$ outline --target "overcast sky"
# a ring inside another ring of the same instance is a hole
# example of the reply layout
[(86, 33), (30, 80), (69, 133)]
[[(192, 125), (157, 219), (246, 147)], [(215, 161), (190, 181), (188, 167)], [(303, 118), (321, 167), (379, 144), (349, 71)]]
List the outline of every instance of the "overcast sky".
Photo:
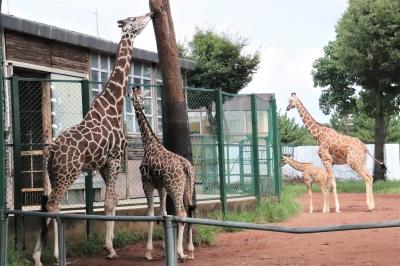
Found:
[[(177, 40), (181, 42), (191, 39), (196, 26), (203, 28), (212, 28), (219, 32), (230, 32), (247, 38), (249, 43), (246, 52), (252, 53), (258, 49), (261, 53), (261, 62), (260, 67), (252, 82), (241, 92), (246, 93), (261, 93), (270, 92), (275, 93), (279, 110), (284, 113), (290, 92), (296, 92), (315, 119), (321, 122), (329, 122), (329, 118), (319, 110), (318, 101), (321, 89), (314, 88), (311, 74), (312, 62), (323, 54), (323, 48), (329, 41), (335, 38), (334, 28), (347, 6), (347, 0), (208, 0), (170, 0), (172, 13)], [(3, 5), (3, 13), (9, 14), (79, 32), (100, 37), (118, 42), (121, 33), (115, 21), (130, 16), (141, 15), (149, 11), (149, 0), (4, 0)], [(152, 26), (148, 25), (146, 29), (136, 38), (134, 46), (156, 52), (156, 45)], [(291, 111), (288, 115), (300, 121), (296, 111)], [(96, 25), (96, 8), (98, 15), (98, 31)]]

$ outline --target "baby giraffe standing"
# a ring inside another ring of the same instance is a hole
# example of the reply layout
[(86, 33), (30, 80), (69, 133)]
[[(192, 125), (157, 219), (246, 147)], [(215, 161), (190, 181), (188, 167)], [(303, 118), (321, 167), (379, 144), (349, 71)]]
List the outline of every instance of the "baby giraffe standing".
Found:
[(324, 213), (329, 212), (329, 191), (327, 182), (328, 178), (328, 175), (325, 169), (319, 168), (315, 166), (310, 163), (302, 163), (295, 161), (292, 157), (288, 156), (281, 156), (283, 157), (281, 161), (281, 166), (288, 164), (293, 168), (301, 172), (302, 172), (303, 178), (308, 190), (309, 198), (309, 211), (310, 215), (313, 211), (312, 194), (312, 184), (313, 182), (317, 183), (321, 190), (323, 194), (324, 202), (322, 212)]

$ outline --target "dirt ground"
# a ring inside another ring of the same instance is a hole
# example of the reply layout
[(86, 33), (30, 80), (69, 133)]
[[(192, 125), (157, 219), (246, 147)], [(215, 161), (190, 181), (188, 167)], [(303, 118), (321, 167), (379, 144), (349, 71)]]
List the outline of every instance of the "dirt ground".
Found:
[[(220, 234), (217, 239), (217, 247), (196, 247), (195, 254), (195, 260), (186, 262), (180, 265), (201, 266), (218, 265), (338, 265), (400, 265), (400, 227), (393, 228), (362, 230), (299, 235), (279, 233), (254, 231), (246, 231), (235, 233), (228, 233)], [(365, 194), (340, 193), (339, 198), (341, 205), (341, 213), (334, 213), (334, 208), (331, 204), (331, 213), (327, 214), (321, 213), (322, 203), (322, 195), (314, 192), (314, 214), (308, 214), (308, 199), (305, 194), (299, 201), (304, 207), (303, 213), (296, 217), (278, 225), (304, 227), (326, 225), (358, 223), (395, 220), (400, 220), (400, 195), (375, 195), (376, 210), (370, 212), (366, 212)], [(80, 258), (72, 264), (77, 265), (94, 265), (98, 266), (105, 265), (109, 266), (118, 265), (159, 266), (164, 265), (160, 241), (156, 242), (154, 252), (155, 260), (146, 262), (143, 258), (145, 242), (117, 251), (121, 258), (114, 260), (108, 260), (104, 257)]]

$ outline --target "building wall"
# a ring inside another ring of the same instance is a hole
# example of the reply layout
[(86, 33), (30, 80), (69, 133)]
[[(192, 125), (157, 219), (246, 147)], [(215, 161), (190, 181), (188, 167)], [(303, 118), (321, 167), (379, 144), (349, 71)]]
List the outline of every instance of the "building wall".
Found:
[(49, 67), (76, 72), (85, 74), (89, 73), (89, 50), (85, 48), (54, 41), (22, 33), (7, 30), (5, 33), (6, 59), (10, 60), (39, 65), (40, 66)]

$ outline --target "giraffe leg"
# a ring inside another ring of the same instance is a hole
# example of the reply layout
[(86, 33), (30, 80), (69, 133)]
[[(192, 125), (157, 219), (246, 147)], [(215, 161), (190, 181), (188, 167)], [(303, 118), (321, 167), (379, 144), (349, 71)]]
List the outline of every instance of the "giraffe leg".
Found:
[(329, 196), (328, 192), (329, 193), (327, 189), (326, 184), (325, 185), (321, 185), (321, 191), (322, 189), (324, 203), (323, 208), (323, 213), (325, 213), (329, 212)]
[(313, 213), (313, 209), (312, 194), (312, 187), (310, 183), (305, 184), (307, 185), (307, 187), (309, 198), (309, 213), (311, 214)]
[[(159, 213), (160, 211), (160, 216), (164, 216), (167, 215), (166, 208), (166, 193), (165, 188), (161, 188), (157, 190), (159, 191), (158, 192), (160, 201), (160, 206)], [(162, 246), (163, 252), (164, 257), (165, 255), (165, 239), (163, 239)]]
[(58, 225), (55, 219), (53, 219), (54, 238), (54, 246), (53, 255), (57, 262), (59, 261), (59, 257), (58, 242)]
[[(116, 181), (119, 171), (121, 160), (122, 159), (117, 158), (110, 160), (100, 169), (100, 173), (106, 183), (106, 187), (104, 205), (105, 215), (110, 216), (114, 216), (116, 212), (116, 207), (118, 202), (118, 198), (116, 197), (115, 190), (115, 185)], [(117, 254), (113, 247), (114, 229), (114, 221), (107, 221), (106, 226), (105, 247), (109, 253), (106, 257), (109, 259), (119, 258)]]
[[(176, 215), (180, 217), (186, 217), (186, 213), (184, 208), (183, 199), (183, 190), (182, 193), (176, 193), (175, 191), (171, 191), (170, 194), (175, 206), (177, 211)], [(184, 223), (179, 223), (178, 226), (178, 232), (177, 247), (177, 251), (179, 258), (180, 261), (184, 261), (188, 259), (188, 256), (184, 254), (183, 249), (183, 237), (185, 225)], [(184, 184), (185, 183), (181, 184), (182, 190), (184, 189)]]
[[(48, 202), (46, 204), (46, 208), (49, 213), (59, 212), (59, 201), (56, 197), (56, 195), (63, 195), (63, 191), (54, 190), (50, 195), (49, 198)], [(43, 249), (44, 246), (42, 242), (42, 235), (43, 231), (39, 233), (37, 242), (32, 257), (35, 263), (35, 266), (39, 266), (43, 265), (41, 261), (41, 253)], [(53, 254), (58, 263), (59, 256), (58, 251), (58, 233), (56, 221), (53, 218), (54, 232), (54, 252)], [(43, 225), (47, 228), (42, 228), (42, 230), (47, 230), (52, 219), (48, 217), (45, 221), (45, 225)]]
[(332, 164), (331, 161), (327, 160), (324, 160), (323, 163), (328, 174), (328, 185), (330, 184), (332, 185), (332, 189), (334, 196), (336, 212), (340, 213), (340, 207), (337, 193), (336, 184), (335, 178), (333, 174)]
[[(153, 242), (152, 242), (154, 222), (148, 222), (148, 231), (146, 247), (145, 254), (145, 258), (148, 260), (153, 260), (152, 254), (153, 248)], [(147, 187), (145, 193), (147, 199), (148, 209), (147, 215), (150, 216), (154, 216), (154, 210), (153, 193), (154, 189), (149, 190), (149, 187)]]
[(188, 241), (187, 247), (189, 255), (188, 254), (188, 259), (191, 260), (195, 259), (194, 258), (194, 253), (193, 236), (193, 228), (192, 224), (188, 224), (188, 237), (187, 241)]
[[(34, 250), (32, 257), (32, 258), (34, 261), (35, 266), (41, 266), (43, 265), (41, 261), (41, 253), (43, 249), (43, 244), (41, 238), (41, 232), (40, 234), (39, 232), (38, 237)], [(46, 226), (48, 226), (50, 222), (50, 220), (52, 219), (48, 218), (45, 223), (46, 223)]]
[(369, 210), (373, 210), (375, 207), (373, 193), (373, 180), (372, 176), (369, 175), (367, 171), (363, 166), (356, 164), (350, 164), (350, 167), (351, 165), (354, 171), (355, 171), (364, 179), (366, 187), (366, 202)]

